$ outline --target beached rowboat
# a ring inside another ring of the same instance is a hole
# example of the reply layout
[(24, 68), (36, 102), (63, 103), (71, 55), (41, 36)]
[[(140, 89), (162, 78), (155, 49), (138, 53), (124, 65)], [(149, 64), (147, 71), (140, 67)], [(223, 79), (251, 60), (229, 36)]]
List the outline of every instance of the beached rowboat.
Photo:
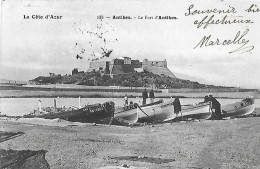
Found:
[(182, 110), (179, 114), (174, 113), (174, 110), (173, 101), (169, 101), (171, 102), (162, 103), (140, 107), (133, 109), (120, 112), (121, 111), (115, 112), (115, 117), (117, 116), (129, 121), (133, 123), (136, 123), (137, 121), (142, 122), (165, 122), (173, 120), (179, 120), (183, 118), (204, 119), (208, 119), (211, 117), (212, 113), (210, 109), (210, 103), (200, 103), (195, 105), (183, 106), (182, 105)]
[(74, 110), (63, 111), (59, 112), (52, 111), (50, 112), (43, 112), (31, 113), (22, 117), (27, 118), (32, 118), (36, 117), (38, 118), (53, 119), (57, 118), (62, 119), (69, 121), (76, 122), (80, 122), (99, 123), (103, 123), (103, 120), (107, 118), (109, 118), (113, 116), (114, 108), (114, 102), (106, 102), (102, 104), (98, 104), (88, 105), (82, 108)]
[(206, 102), (208, 103), (199, 103), (194, 105), (182, 106), (182, 110), (181, 111), (174, 120), (188, 119), (190, 118), (193, 119), (208, 119), (212, 116), (212, 112), (210, 108), (210, 102)]
[(174, 110), (173, 101), (169, 101), (169, 102), (162, 103), (150, 106), (144, 107), (140, 107), (142, 108), (138, 109), (138, 121), (141, 122), (164, 122), (169, 121), (173, 119), (178, 115), (174, 113)]
[(137, 123), (138, 121), (139, 112), (141, 112), (143, 107), (146, 107), (159, 104), (163, 102), (163, 100), (161, 100), (151, 103), (140, 106), (137, 106), (139, 105), (135, 103), (135, 104), (122, 107), (118, 108), (115, 109), (114, 116), (115, 119), (121, 119), (125, 121), (126, 122), (130, 123), (134, 124), (132, 123)]
[(252, 113), (255, 109), (255, 103), (253, 98), (245, 98), (247, 99), (243, 99), (242, 101), (231, 104), (221, 106), (222, 111), (221, 116), (222, 114), (222, 118), (232, 117), (241, 116), (247, 115)]

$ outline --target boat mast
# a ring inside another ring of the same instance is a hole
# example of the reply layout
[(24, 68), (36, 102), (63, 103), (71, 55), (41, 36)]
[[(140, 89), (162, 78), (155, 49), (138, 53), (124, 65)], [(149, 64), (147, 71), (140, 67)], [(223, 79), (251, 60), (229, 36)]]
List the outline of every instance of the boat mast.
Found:
[(42, 111), (41, 100), (38, 100), (39, 106), (39, 111), (41, 112)]
[(79, 95), (79, 100), (78, 100), (79, 102), (78, 105), (79, 103), (78, 107), (80, 110), (81, 106), (81, 99)]
[(55, 112), (57, 108), (57, 103), (55, 98), (54, 100), (54, 108)]

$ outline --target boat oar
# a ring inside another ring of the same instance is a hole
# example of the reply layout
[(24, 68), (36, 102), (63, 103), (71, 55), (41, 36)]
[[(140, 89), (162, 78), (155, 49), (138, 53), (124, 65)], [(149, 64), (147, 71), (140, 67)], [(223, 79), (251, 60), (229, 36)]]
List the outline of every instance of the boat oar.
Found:
[(113, 122), (114, 120), (114, 110), (113, 113), (111, 115), (109, 123), (109, 127)]
[(180, 105), (183, 106), (194, 106), (192, 104), (188, 104), (186, 105)]
[(151, 117), (142, 110), (138, 104), (137, 106), (141, 111), (143, 113), (149, 118), (155, 122), (160, 122), (155, 119)]

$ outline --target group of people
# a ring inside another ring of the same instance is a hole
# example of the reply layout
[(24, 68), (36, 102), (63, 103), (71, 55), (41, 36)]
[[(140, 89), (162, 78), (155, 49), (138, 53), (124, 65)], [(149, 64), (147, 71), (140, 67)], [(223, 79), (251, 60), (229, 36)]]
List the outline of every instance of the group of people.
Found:
[[(150, 90), (149, 95), (148, 97), (148, 93), (146, 89), (144, 89), (144, 91), (142, 93), (143, 102), (142, 103), (143, 105), (146, 104), (146, 101), (149, 97), (152, 104), (154, 101), (155, 96), (154, 93), (153, 89)], [(126, 93), (124, 98), (125, 106), (129, 105), (128, 104), (128, 97)]]
[(143, 105), (146, 104), (146, 99), (149, 98), (150, 98), (151, 103), (155, 102), (154, 101), (155, 96), (154, 93), (153, 89), (151, 89), (149, 93), (149, 97), (148, 98), (148, 93), (146, 89), (144, 89), (143, 93), (142, 91), (143, 104), (142, 102)]
[[(207, 94), (204, 98), (204, 103), (209, 102), (211, 102), (212, 118), (213, 119), (221, 120), (222, 119), (221, 112), (221, 105), (213, 95), (209, 95), (208, 97)], [(149, 97), (152, 104), (153, 102), (155, 97), (153, 89), (151, 89), (148, 97), (148, 93), (146, 89), (144, 89), (144, 91), (142, 93), (143, 102), (142, 103), (143, 105), (146, 104), (146, 101)], [(174, 112), (177, 113), (181, 112), (181, 106), (180, 101), (178, 97), (176, 97), (173, 103), (174, 108)], [(126, 93), (124, 99), (125, 101), (125, 105), (128, 105), (128, 98)]]
[[(211, 119), (214, 120), (220, 120), (222, 119), (221, 110), (221, 105), (213, 95), (209, 95), (208, 97), (207, 94), (204, 98), (204, 103), (209, 102), (211, 103), (211, 107), (212, 115)], [(174, 112), (177, 113), (181, 112), (181, 105), (178, 97), (176, 98), (175, 99), (173, 103), (174, 108)]]

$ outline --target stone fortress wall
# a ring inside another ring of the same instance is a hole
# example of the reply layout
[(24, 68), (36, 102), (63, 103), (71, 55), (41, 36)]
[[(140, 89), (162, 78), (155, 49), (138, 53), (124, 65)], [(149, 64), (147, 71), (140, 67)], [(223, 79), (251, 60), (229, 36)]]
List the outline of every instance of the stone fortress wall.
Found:
[(103, 71), (103, 72), (111, 75), (112, 76), (118, 74), (122, 74), (126, 73), (135, 72), (135, 68), (143, 69), (143, 71), (151, 72), (151, 73), (159, 75), (168, 76), (174, 78), (175, 78), (174, 74), (167, 68), (167, 62), (166, 60), (160, 61), (149, 61), (148, 59), (144, 59), (142, 63), (138, 60), (132, 60), (128, 57), (124, 57), (124, 59), (114, 59), (110, 61), (95, 61), (91, 62), (89, 68), (86, 72), (90, 72), (94, 70), (97, 71)]
[(101, 70), (105, 71), (105, 70), (109, 69), (109, 61), (92, 61), (94, 62), (90, 62), (89, 69), (88, 68), (87, 72), (90, 72), (94, 70), (96, 71)]
[(145, 66), (151, 66), (162, 67), (167, 68), (167, 63), (166, 59), (162, 61), (149, 61), (148, 59), (144, 59), (142, 63), (144, 67)]
[(144, 60), (142, 64), (143, 70), (148, 71), (146, 72), (150, 72), (154, 74), (166, 76), (174, 78), (176, 78), (176, 77), (167, 67), (167, 62), (166, 60), (160, 61), (149, 61), (148, 59), (144, 59)]

